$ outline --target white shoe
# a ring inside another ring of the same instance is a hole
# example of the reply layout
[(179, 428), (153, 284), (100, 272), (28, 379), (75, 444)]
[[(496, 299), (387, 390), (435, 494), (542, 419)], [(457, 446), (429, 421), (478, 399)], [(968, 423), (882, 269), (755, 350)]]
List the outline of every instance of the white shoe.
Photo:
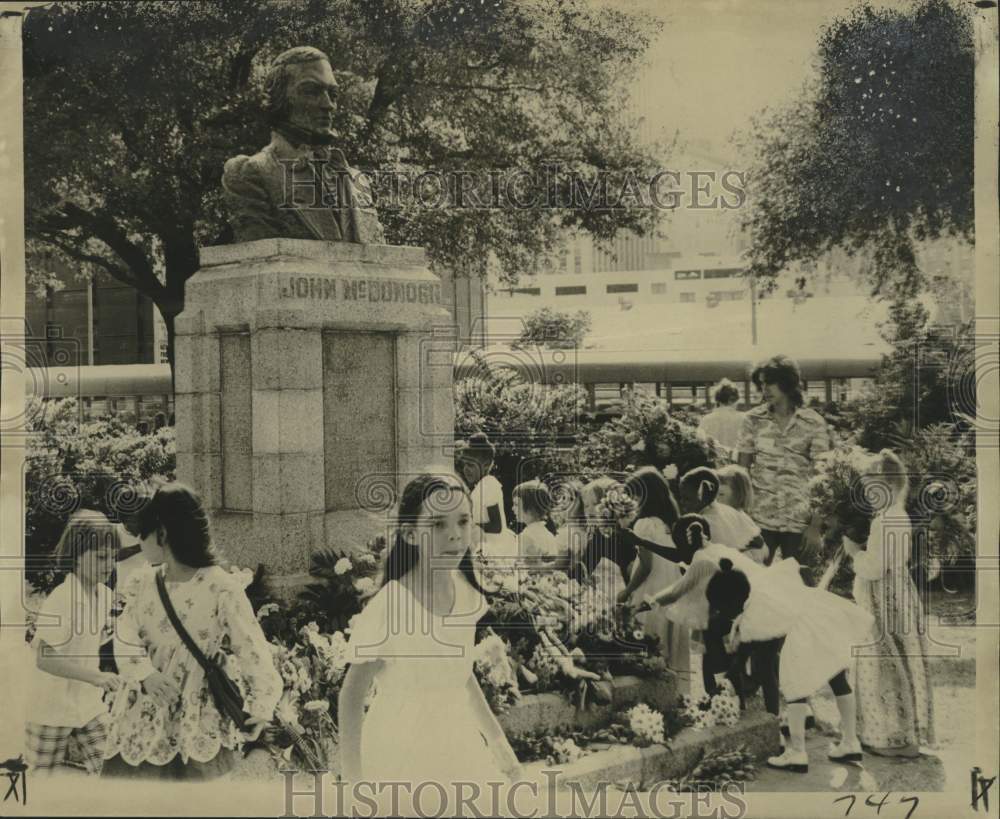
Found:
[(859, 741), (855, 740), (853, 743), (847, 744), (842, 741), (831, 743), (828, 752), (828, 759), (840, 762), (862, 762), (862, 749)]
[(767, 765), (773, 768), (798, 773), (808, 773), (808, 755), (804, 752), (798, 752), (786, 747), (784, 751), (780, 756), (767, 758)]

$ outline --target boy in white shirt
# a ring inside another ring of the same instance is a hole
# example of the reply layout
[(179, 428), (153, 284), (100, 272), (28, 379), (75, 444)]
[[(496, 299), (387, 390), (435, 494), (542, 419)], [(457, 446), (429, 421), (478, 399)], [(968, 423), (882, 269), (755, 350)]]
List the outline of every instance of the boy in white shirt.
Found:
[(36, 669), (29, 694), (26, 728), (26, 761), (33, 770), (50, 770), (66, 762), (70, 741), (77, 743), (87, 771), (97, 775), (102, 768), (106, 738), (104, 692), (116, 690), (121, 683), (118, 675), (100, 671), (100, 646), (110, 636), (112, 596), (107, 584), (120, 544), (117, 528), (101, 512), (81, 510), (70, 518), (54, 553), (57, 568), (68, 568), (65, 579), (49, 595), (40, 609), (32, 645), (36, 653)]

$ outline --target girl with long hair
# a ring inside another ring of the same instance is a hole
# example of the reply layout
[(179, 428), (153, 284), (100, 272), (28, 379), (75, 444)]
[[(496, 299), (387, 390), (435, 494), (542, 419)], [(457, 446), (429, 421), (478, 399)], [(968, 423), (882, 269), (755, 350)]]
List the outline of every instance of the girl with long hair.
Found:
[(861, 742), (874, 753), (893, 756), (917, 757), (920, 745), (933, 745), (935, 738), (933, 700), (927, 664), (930, 654), (921, 596), (906, 565), (913, 538), (911, 523), (906, 507), (908, 484), (905, 466), (893, 451), (886, 449), (873, 458), (861, 479), (868, 501), (881, 500), (880, 509), (872, 522), (865, 549), (845, 536), (843, 543), (845, 551), (853, 560), (854, 574), (853, 593), (856, 603), (874, 616), (873, 645), (856, 659), (855, 682), (859, 704), (858, 731)]
[[(520, 766), (473, 673), (473, 654), (476, 626), (488, 609), (473, 564), (472, 507), (467, 489), (454, 473), (424, 473), (412, 479), (402, 491), (394, 536), (387, 554), (382, 586), (353, 622), (347, 650), (350, 663), (339, 698), (342, 774), (347, 781), (408, 782), (507, 782), (514, 778)], [(367, 713), (364, 705), (374, 682), (375, 694)]]
[[(637, 509), (631, 527), (637, 536), (670, 548), (675, 548), (671, 533), (672, 528), (679, 518), (679, 511), (664, 475), (653, 466), (639, 468), (625, 482), (625, 490), (637, 501)], [(668, 587), (681, 578), (682, 572), (678, 564), (639, 545), (622, 599), (635, 609), (645, 600), (646, 596)], [(671, 621), (661, 609), (637, 615), (645, 633), (658, 638), (662, 654), (671, 670), (683, 675), (690, 672), (690, 634), (687, 628)]]
[[(161, 484), (141, 512), (137, 525), (144, 551), (154, 565), (133, 574), (120, 590), (126, 603), (117, 623), (114, 646), (116, 663), (124, 683), (113, 700), (104, 775), (160, 779), (208, 780), (224, 775), (235, 765), (236, 754), (245, 742), (255, 740), (271, 719), (284, 687), (272, 654), (245, 592), (245, 583), (221, 566), (213, 544), (207, 515), (199, 496), (183, 483)], [(161, 583), (180, 623), (203, 654), (219, 663), (240, 692), (248, 718), (242, 729), (217, 708), (203, 669), (172, 624), (160, 594)]]

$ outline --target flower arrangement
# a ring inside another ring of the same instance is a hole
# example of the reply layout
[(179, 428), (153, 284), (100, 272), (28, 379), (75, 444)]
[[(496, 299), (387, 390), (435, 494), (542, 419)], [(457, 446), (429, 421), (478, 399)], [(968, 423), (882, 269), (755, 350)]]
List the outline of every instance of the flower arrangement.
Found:
[(502, 714), (512, 705), (519, 701), (521, 696), (514, 667), (508, 655), (509, 649), (504, 640), (494, 633), (490, 633), (484, 640), (477, 644), (475, 651), (474, 671), (486, 698), (494, 713)]
[(663, 715), (655, 711), (643, 702), (631, 708), (626, 715), (629, 727), (636, 739), (636, 743), (641, 747), (652, 744), (661, 744), (665, 741), (664, 722)]
[(726, 461), (723, 452), (695, 426), (684, 422), (670, 413), (664, 403), (644, 393), (630, 389), (623, 393), (621, 415), (609, 421), (592, 433), (580, 447), (580, 458), (585, 471), (602, 474), (618, 471), (630, 471), (640, 466), (649, 465), (662, 469), (669, 464), (675, 465), (680, 474), (698, 466), (715, 466)]
[(626, 491), (623, 485), (617, 484), (607, 490), (597, 507), (598, 515), (604, 520), (612, 522), (631, 517), (636, 511), (637, 503)]
[[(331, 705), (336, 703), (347, 666), (347, 640), (342, 632), (323, 633), (315, 622), (310, 622), (300, 628), (293, 643), (289, 644), (272, 637), (271, 642), (275, 662), (284, 683), (284, 690), (276, 710), (274, 722), (263, 732), (260, 742), (278, 759), (286, 763), (291, 762), (307, 770), (326, 769), (337, 737), (337, 727), (331, 712)], [(267, 620), (276, 614), (276, 604), (266, 604), (258, 610), (258, 618), (267, 634)]]
[(811, 480), (808, 487), (811, 507), (824, 523), (824, 554), (830, 560), (839, 548), (842, 536), (846, 535), (857, 542), (863, 542), (867, 538), (870, 521), (874, 511), (860, 490), (860, 479), (872, 457), (871, 453), (855, 445), (841, 445), (817, 458), (817, 473)]
[(672, 736), (686, 725), (676, 707), (661, 713), (642, 702), (614, 715), (610, 723), (601, 727), (593, 727), (553, 732), (549, 729), (538, 729), (509, 737), (514, 752), (523, 763), (544, 759), (550, 765), (571, 763), (582, 756), (617, 745), (633, 745), (639, 747), (646, 747), (652, 744), (667, 744)]
[(341, 631), (347, 627), (351, 618), (361, 611), (366, 600), (377, 591), (381, 562), (386, 546), (385, 539), (380, 537), (368, 542), (364, 547), (351, 550), (325, 550), (314, 554), (311, 559), (310, 574), (315, 579), (299, 594), (298, 605), (306, 617), (316, 621), (324, 631), (331, 632)]
[(753, 757), (743, 745), (732, 750), (721, 753), (706, 751), (688, 774), (679, 780), (674, 780), (667, 783), (667, 790), (674, 792), (700, 792), (706, 789), (717, 791), (732, 783), (741, 783), (755, 778), (757, 767)]
[(719, 692), (714, 696), (704, 695), (697, 699), (687, 695), (682, 697), (682, 707), (684, 715), (693, 727), (700, 730), (720, 726), (735, 726), (740, 720), (740, 702), (730, 681), (726, 680), (720, 686)]

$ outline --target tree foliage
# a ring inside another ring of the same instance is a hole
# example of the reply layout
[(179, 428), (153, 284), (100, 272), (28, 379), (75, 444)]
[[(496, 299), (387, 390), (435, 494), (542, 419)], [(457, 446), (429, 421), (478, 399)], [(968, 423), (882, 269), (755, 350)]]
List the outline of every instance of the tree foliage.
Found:
[(799, 99), (787, 108), (763, 113), (755, 123), (747, 143), (752, 157), (748, 188), (752, 205), (743, 224), (751, 239), (749, 254), (751, 271), (767, 280), (797, 261), (814, 261), (836, 246), (852, 252), (865, 247), (873, 254), (868, 274), (875, 293), (884, 293), (891, 283), (893, 296), (905, 298), (919, 291), (922, 276), (914, 252), (915, 242), (953, 234), (971, 240), (973, 225), (974, 46), (971, 16), (965, 8), (948, 0), (916, 0), (907, 10), (877, 9), (865, 3), (824, 29), (819, 40), (816, 75), (808, 80)]
[(592, 319), (590, 312), (581, 310), (574, 313), (553, 310), (549, 308), (541, 308), (525, 317), (523, 331), (513, 346), (518, 347), (539, 346), (557, 349), (582, 349), (584, 339), (591, 327)]
[[(32, 246), (56, 250), (77, 267), (95, 265), (154, 299), (172, 336), (172, 320), (183, 308), (184, 283), (199, 267), (199, 247), (231, 240), (220, 192), (223, 161), (239, 153), (253, 153), (268, 142), (268, 131), (259, 114), (263, 75), (271, 59), (289, 47), (310, 43), (329, 54), (342, 86), (334, 126), (345, 154), (362, 170), (436, 172), (537, 171), (550, 162), (592, 184), (603, 173), (615, 184), (652, 169), (652, 157), (635, 142), (625, 110), (625, 88), (658, 25), (650, 15), (592, 7), (584, 0), (546, 2), (495, 0), (209, 0), (130, 3), (65, 2), (30, 13), (24, 27), (27, 232)], [(643, 208), (589, 209), (580, 203), (539, 214), (538, 209), (425, 207), (408, 200), (381, 213), (390, 243), (426, 246), (433, 264), (462, 273), (482, 273), (488, 258), (511, 280), (553, 246), (562, 229), (579, 228), (607, 240), (622, 228), (644, 233), (654, 225), (655, 214)], [(560, 193), (566, 176), (551, 179), (521, 176), (529, 194)]]
[(971, 325), (950, 327), (929, 324), (925, 308), (917, 301), (890, 306), (890, 320), (883, 329), (883, 335), (892, 346), (891, 352), (885, 355), (873, 379), (859, 399), (845, 407), (846, 426), (854, 431), (858, 443), (868, 450), (877, 451), (885, 447), (907, 447), (911, 438), (919, 429), (936, 424), (956, 425), (960, 428), (968, 427), (968, 416), (976, 416), (975, 344), (974, 329)]

